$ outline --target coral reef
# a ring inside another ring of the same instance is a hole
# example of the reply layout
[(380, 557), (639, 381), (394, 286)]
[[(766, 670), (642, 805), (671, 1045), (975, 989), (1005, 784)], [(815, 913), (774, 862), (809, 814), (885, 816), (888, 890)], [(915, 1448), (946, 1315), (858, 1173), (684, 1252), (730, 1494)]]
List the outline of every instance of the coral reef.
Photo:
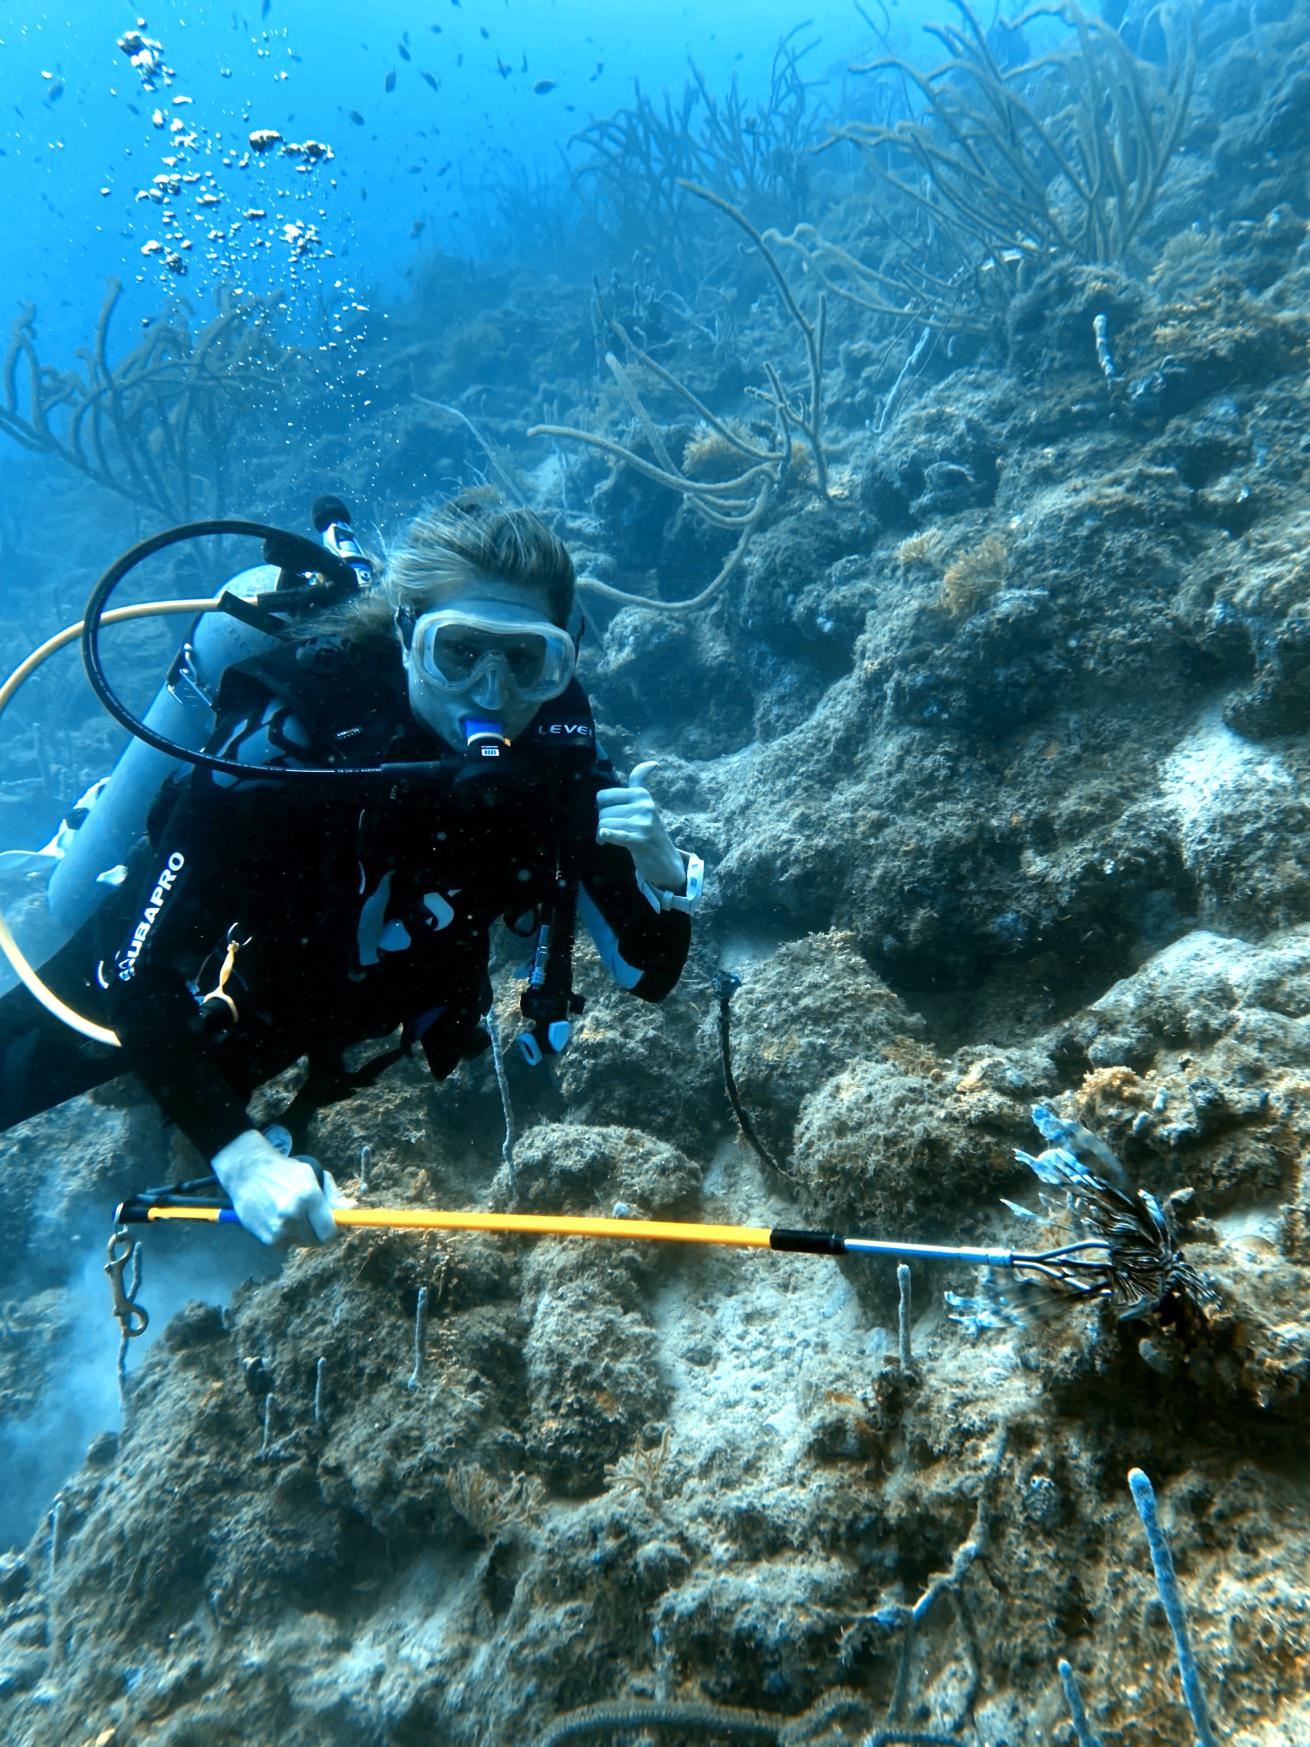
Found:
[(897, 56), (860, 68), (916, 90), (920, 107), (896, 121), (851, 121), (831, 128), (831, 139), (858, 145), (897, 219), (887, 229), (915, 239), (872, 265), (809, 225), (799, 226), (786, 241), (801, 253), (829, 290), (876, 315), (983, 335), (1040, 266), (1053, 260), (1106, 264), (1123, 263), (1149, 214), (1184, 131), (1196, 72), (1198, 9), (1162, 10), (1163, 66), (1138, 58), (1118, 31), (1073, 3), (1029, 11), (1008, 27), (1017, 32), (1043, 14), (1061, 19), (1069, 34), (1047, 52), (1008, 68), (998, 61), (991, 36), (966, 0), (954, 0), (963, 23), (927, 26), (947, 50), (948, 60), (928, 74)]
[[(750, 245), (715, 293), (624, 266), (601, 289), (543, 287), (505, 266), (426, 327), (425, 289), (371, 382), (399, 496), (446, 469), (492, 466), (555, 516), (596, 589), (581, 670), (618, 763), (659, 756), (650, 784), (677, 838), (706, 853), (712, 875), (684, 982), (661, 1008), (626, 1000), (579, 950), (587, 1007), (553, 1080), (503, 1062), (517, 1136), (511, 1177), (494, 1065), (484, 1056), (438, 1088), (411, 1062), (316, 1119), (315, 1155), (372, 1205), (466, 1205), (804, 1227), (1010, 1251), (1067, 1242), (1066, 1180), (1034, 1196), (1032, 1117), (1095, 1135), (1139, 1217), (1155, 1206), (1196, 1288), (1138, 1304), (1068, 1301), (950, 1256), (913, 1263), (912, 1291), (886, 1261), (619, 1242), (367, 1233), (273, 1264), (232, 1231), (146, 1233), (143, 1295), (155, 1338), (130, 1353), (122, 1430), (85, 1440), (0, 1558), (0, 1729), (21, 1746), (210, 1747), (276, 1736), (288, 1747), (618, 1740), (1190, 1747), (1203, 1725), (1240, 1747), (1285, 1747), (1310, 1735), (1310, 1521), (1303, 1474), (1310, 1399), (1310, 652), (1306, 0), (1204, 8), (1191, 99), (1185, 34), (1166, 115), (1168, 46), (1153, 8), (1125, 7), (1121, 41), (1070, 9), (1060, 51), (981, 74), (987, 34), (949, 27), (954, 59), (898, 138), (931, 157), (916, 206), (960, 192), (962, 109), (995, 99), (987, 140), (1025, 104), (1067, 158), (1098, 124), (1103, 231), (1082, 232), (1074, 189), (1051, 174), (1040, 189), (1069, 246), (1047, 229), (977, 322), (971, 288), (904, 320), (834, 301), (820, 350), (819, 285), (736, 186), (677, 157), (631, 197), (667, 201), (685, 169), (739, 208), (703, 215)], [(6, 1136), (0, 1226), (7, 1276), (0, 1383), (12, 1427), (58, 1402), (117, 1195), (196, 1164), (127, 1086), (113, 1086)], [(807, 166), (808, 212), (827, 238), (869, 263), (891, 251), (865, 180), (883, 137), (854, 177), (834, 147)], [(1167, 1541), (1195, 1664), (1180, 1690), (1160, 1548)], [(693, 125), (651, 110), (590, 139), (628, 164), (638, 130)], [(767, 1158), (741, 1142), (723, 1086), (723, 1025), (740, 1101)], [(97, 1365), (113, 1415), (116, 1335), (105, 1305)], [(721, 587), (699, 589), (736, 549), (766, 477), (770, 494)], [(1149, 1545), (1127, 1476), (1149, 1474), (1156, 1502)], [(359, 483), (380, 479), (372, 449), (340, 439)], [(73, 1277), (47, 1238), (59, 1229), (90, 1262)], [(495, 1017), (508, 1035), (515, 977), (500, 965)], [(1129, 125), (1150, 131), (1125, 205)], [(908, 122), (876, 80), (875, 130)], [(976, 238), (979, 273), (1019, 221)], [(695, 601), (675, 615), (621, 597)]]
[(234, 440), (239, 427), (253, 437), (287, 391), (289, 370), (307, 376), (308, 360), (282, 348), (271, 335), (278, 299), (220, 297), (216, 315), (194, 334), (182, 308), (150, 323), (140, 344), (116, 361), (109, 358), (109, 332), (122, 287), (111, 280), (82, 375), (42, 365), (35, 348), (35, 310), (30, 306), (15, 320), (1, 371), (0, 432), (30, 451), (56, 456), (96, 483), (133, 500), (171, 522), (229, 509), (237, 494), (249, 487), (251, 473), (240, 465), (242, 446)]
[(610, 116), (592, 120), (569, 141), (582, 154), (571, 180), (615, 256), (649, 250), (655, 238), (676, 288), (688, 291), (706, 278), (703, 250), (708, 239), (685, 195), (687, 181), (708, 182), (720, 196), (742, 206), (758, 223), (793, 222), (804, 214), (811, 177), (811, 151), (823, 134), (824, 108), (815, 102), (801, 65), (819, 41), (798, 42), (809, 26), (803, 22), (786, 33), (775, 48), (768, 93), (754, 104), (743, 100), (734, 77), (725, 96), (715, 96), (693, 60), (690, 79), (676, 105), (667, 92), (658, 106), (634, 80), (634, 103)]

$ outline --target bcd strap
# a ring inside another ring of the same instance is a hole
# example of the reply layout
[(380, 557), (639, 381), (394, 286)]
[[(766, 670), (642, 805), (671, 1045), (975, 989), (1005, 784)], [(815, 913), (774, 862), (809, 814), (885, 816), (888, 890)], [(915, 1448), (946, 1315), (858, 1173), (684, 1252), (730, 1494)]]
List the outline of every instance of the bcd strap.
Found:
[(246, 707), (251, 693), (271, 694), (309, 735), (310, 749), (291, 747), (296, 757), (319, 756), (327, 763), (368, 764), (380, 758), (403, 731), (408, 713), (399, 650), (389, 632), (355, 641), (331, 633), (287, 639), (278, 646), (232, 666), (225, 673), (219, 700), (220, 710)]

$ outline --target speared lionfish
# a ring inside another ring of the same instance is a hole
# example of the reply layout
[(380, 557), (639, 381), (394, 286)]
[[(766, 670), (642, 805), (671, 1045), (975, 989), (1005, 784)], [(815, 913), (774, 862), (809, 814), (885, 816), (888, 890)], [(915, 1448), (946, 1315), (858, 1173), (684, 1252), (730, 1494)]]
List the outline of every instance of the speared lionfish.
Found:
[[(1043, 1193), (1040, 1198), (1046, 1211), (1080, 1234), (1075, 1241), (1041, 1252), (1013, 1253), (1009, 1266), (1020, 1279), (1050, 1287), (1066, 1298), (1108, 1300), (1120, 1322), (1140, 1317), (1160, 1308), (1170, 1296), (1196, 1306), (1216, 1300), (1214, 1289), (1185, 1258), (1169, 1214), (1148, 1190), (1119, 1187), (1092, 1171), (1077, 1154), (1088, 1154), (1109, 1173), (1123, 1180), (1124, 1170), (1111, 1150), (1079, 1123), (1062, 1120), (1049, 1106), (1038, 1104), (1032, 1114), (1045, 1139), (1054, 1143), (1036, 1157), (1019, 1150), (1016, 1155), (1045, 1185), (1066, 1191), (1061, 1202)], [(996, 1327), (1009, 1319), (998, 1305), (947, 1294), (958, 1320)], [(1007, 1200), (1003, 1204), (1026, 1220), (1040, 1217), (1033, 1210)]]
[(1017, 1156), (1031, 1167), (1042, 1182), (1067, 1188), (1066, 1207), (1076, 1227), (1094, 1234), (1075, 1243), (1015, 1262), (1016, 1272), (1044, 1278), (1065, 1292), (1080, 1297), (1108, 1297), (1118, 1319), (1124, 1321), (1155, 1311), (1171, 1293), (1197, 1304), (1215, 1297), (1214, 1291), (1183, 1255), (1171, 1221), (1155, 1197), (1140, 1187), (1132, 1196), (1094, 1175), (1065, 1149), (1055, 1147), (1034, 1158), (1021, 1152)]

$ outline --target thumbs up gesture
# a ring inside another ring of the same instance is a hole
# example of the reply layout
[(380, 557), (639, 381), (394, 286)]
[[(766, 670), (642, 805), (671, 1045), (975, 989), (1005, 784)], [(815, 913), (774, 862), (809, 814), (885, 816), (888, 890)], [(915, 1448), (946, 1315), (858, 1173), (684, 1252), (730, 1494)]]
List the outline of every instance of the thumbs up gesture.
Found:
[(645, 782), (658, 761), (643, 761), (633, 768), (627, 786), (601, 789), (597, 795), (599, 818), (596, 838), (599, 843), (620, 845), (628, 850), (639, 877), (653, 887), (667, 891), (682, 892), (685, 882), (685, 869), (682, 857), (675, 847)]

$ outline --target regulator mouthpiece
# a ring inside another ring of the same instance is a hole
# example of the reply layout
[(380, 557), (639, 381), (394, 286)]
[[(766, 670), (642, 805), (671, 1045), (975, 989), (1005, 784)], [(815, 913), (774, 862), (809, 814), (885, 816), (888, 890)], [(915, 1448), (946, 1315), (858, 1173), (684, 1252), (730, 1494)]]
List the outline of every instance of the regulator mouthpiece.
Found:
[(465, 754), (471, 760), (492, 760), (500, 758), (509, 750), (510, 741), (504, 730), (504, 724), (497, 719), (466, 717), (461, 720), (461, 730), (465, 738)]

